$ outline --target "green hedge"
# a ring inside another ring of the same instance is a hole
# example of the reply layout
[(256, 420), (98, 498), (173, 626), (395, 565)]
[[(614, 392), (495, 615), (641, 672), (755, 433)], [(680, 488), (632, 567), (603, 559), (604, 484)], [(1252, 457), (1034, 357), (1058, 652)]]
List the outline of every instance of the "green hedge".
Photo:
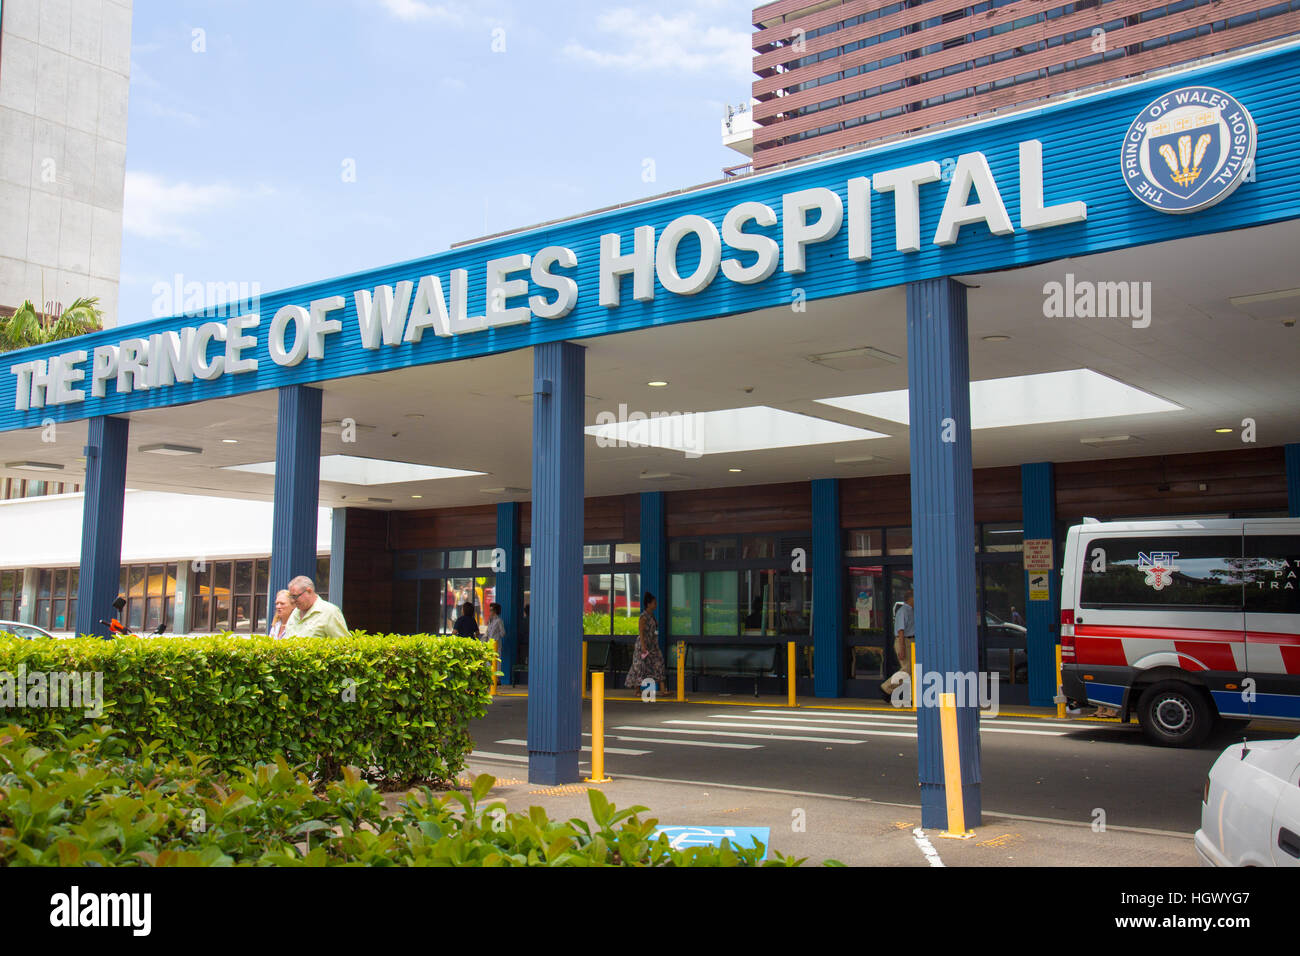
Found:
[[(410, 794), (394, 813), (386, 813), (382, 796), (350, 768), (320, 795), (279, 756), (275, 762), (210, 778), (205, 759), (164, 760), (149, 746), (133, 758), (126, 756), (131, 744), (100, 729), (67, 739), (53, 733), (50, 747), (39, 747), (27, 729), (0, 726), (0, 866), (211, 866), (234, 865), (326, 866), (330, 865), (515, 866), (760, 866), (761, 848), (708, 847), (674, 851), (663, 837), (650, 839), (657, 820), (638, 818), (644, 806), (618, 810), (597, 790), (588, 791), (595, 827), (582, 820), (552, 822), (539, 806), (524, 813), (508, 813), (500, 802), (483, 802), (494, 782), (487, 774), (476, 778), (471, 792), (436, 796), (426, 788)], [(774, 853), (765, 866), (799, 865), (802, 861)]]
[(103, 713), (65, 707), (6, 707), (0, 701), (0, 719), (27, 727), (48, 744), (51, 730), (73, 733), (96, 724), (111, 725), (136, 753), (158, 740), (161, 752), (181, 757), (188, 753), (208, 755), (217, 771), (252, 765), (280, 752), (290, 764), (305, 764), (327, 778), (347, 764), (363, 768), (366, 777), (402, 784), (451, 779), (461, 770), (471, 745), (469, 722), (485, 713), (490, 696), (493, 651), (484, 641), (425, 635), (368, 635), (358, 631), (345, 639), (280, 639), (226, 636), (209, 637), (34, 640), (0, 637), (0, 674), (73, 673), (102, 675)]

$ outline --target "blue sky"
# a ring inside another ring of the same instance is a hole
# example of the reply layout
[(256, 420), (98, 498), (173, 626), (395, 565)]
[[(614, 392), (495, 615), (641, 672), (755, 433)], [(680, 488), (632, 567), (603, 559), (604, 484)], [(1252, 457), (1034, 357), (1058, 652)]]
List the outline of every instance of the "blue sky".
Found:
[(258, 283), (262, 292), (438, 252), (450, 243), (719, 178), (721, 168), (744, 160), (721, 145), (719, 127), (726, 104), (749, 101), (749, 0), (711, 0), (608, 3), (519, 0), (135, 0), (119, 322), (151, 318), (158, 308), (157, 282)]

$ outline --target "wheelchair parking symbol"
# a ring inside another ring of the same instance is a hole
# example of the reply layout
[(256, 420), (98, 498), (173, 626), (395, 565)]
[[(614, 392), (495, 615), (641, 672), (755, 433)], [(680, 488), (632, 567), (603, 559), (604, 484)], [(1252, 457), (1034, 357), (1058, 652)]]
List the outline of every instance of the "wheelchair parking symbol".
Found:
[(770, 828), (757, 827), (659, 826), (651, 833), (651, 840), (656, 839), (660, 833), (667, 835), (671, 847), (678, 851), (700, 846), (709, 846), (720, 847), (724, 838), (728, 840), (733, 847), (751, 847), (761, 843), (765, 846), (762, 859), (767, 860)]

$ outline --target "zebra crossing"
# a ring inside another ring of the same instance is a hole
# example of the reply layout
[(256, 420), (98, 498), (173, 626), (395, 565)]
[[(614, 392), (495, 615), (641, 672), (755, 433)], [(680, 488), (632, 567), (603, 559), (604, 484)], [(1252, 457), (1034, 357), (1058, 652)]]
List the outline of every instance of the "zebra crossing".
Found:
[[(797, 742), (820, 745), (859, 746), (883, 738), (916, 738), (917, 718), (914, 712), (887, 713), (883, 712), (769, 708), (760, 707), (721, 713), (631, 721), (611, 719), (605, 733), (605, 754), (629, 757), (642, 757), (679, 748), (695, 752), (712, 750), (762, 751), (766, 743)], [(1022, 735), (1037, 737), (1061, 736), (1085, 728), (1076, 722), (981, 716), (981, 734)], [(471, 755), (517, 762), (527, 761), (527, 741), (519, 737), (496, 739), (495, 746), (507, 749), (503, 752), (473, 751)], [(584, 733), (583, 755), (590, 754), (590, 733)]]

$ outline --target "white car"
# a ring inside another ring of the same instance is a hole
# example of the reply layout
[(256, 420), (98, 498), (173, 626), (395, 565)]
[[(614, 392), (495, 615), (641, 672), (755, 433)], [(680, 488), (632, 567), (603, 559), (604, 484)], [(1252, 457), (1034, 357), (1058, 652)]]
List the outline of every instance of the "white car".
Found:
[(1277, 866), (1300, 867), (1300, 737), (1290, 740), (1265, 740), (1233, 745), (1223, 752), (1210, 770), (1204, 787), (1201, 827), (1195, 834), (1195, 847), (1202, 866)]
[(11, 633), (23, 639), (31, 639), (46, 638), (55, 639), (55, 635), (33, 625), (10, 621), (0, 621), (0, 633)]

